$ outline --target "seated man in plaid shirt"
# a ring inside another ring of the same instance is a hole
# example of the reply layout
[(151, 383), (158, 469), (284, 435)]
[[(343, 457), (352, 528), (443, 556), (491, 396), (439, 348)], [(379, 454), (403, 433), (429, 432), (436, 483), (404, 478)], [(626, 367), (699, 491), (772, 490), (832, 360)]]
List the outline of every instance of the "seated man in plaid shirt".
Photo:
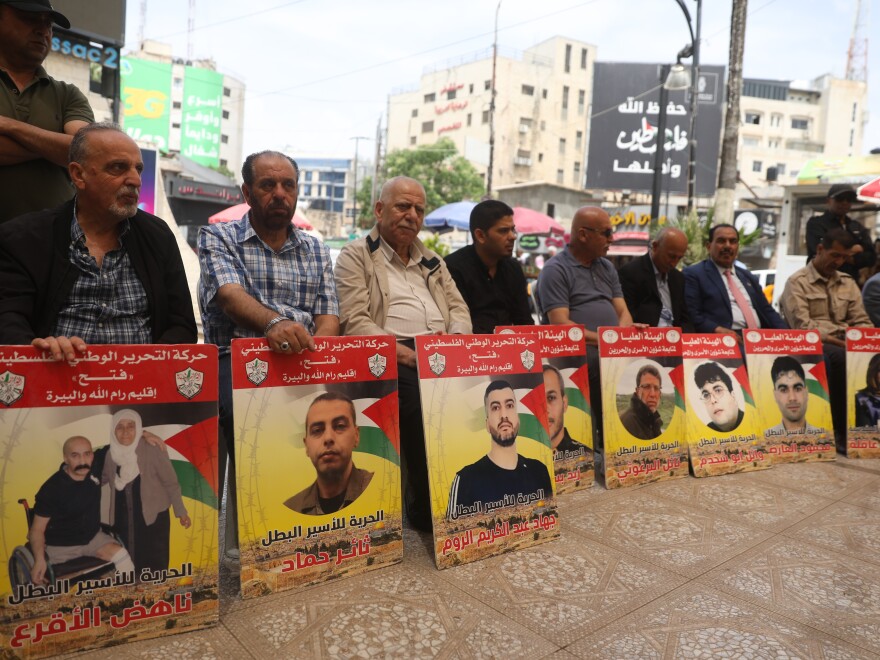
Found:
[(71, 141), (68, 170), (77, 197), (55, 208), (23, 215), (0, 225), (0, 344), (29, 344), (51, 353), (55, 359), (72, 360), (90, 344), (156, 344), (195, 343), (198, 334), (182, 260), (174, 233), (163, 220), (137, 209), (143, 164), (139, 147), (116, 124), (100, 123), (83, 126)]
[(314, 348), (313, 335), (330, 336), (339, 334), (338, 304), (329, 251), (322, 242), (296, 229), (291, 223), (296, 207), (298, 192), (298, 166), (291, 158), (279, 152), (266, 151), (248, 155), (242, 168), (242, 192), (251, 210), (241, 220), (202, 227), (197, 241), (200, 262), (199, 303), (203, 321), (205, 341), (219, 346), (220, 428), (226, 440), (220, 444), (220, 490), (222, 494), (227, 458), (229, 463), (226, 546), (228, 555), (233, 558), (237, 555), (235, 505), (231, 382), (229, 347), (232, 338), (265, 336), (271, 350), (283, 353), (299, 352)]

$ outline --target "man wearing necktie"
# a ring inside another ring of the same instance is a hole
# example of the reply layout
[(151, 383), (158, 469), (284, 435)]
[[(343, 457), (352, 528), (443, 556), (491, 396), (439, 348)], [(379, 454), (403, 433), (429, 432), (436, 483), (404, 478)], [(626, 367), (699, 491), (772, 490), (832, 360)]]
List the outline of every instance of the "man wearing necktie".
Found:
[(730, 333), (740, 335), (743, 329), (760, 328), (784, 329), (789, 327), (767, 301), (756, 277), (746, 270), (735, 265), (739, 244), (738, 232), (731, 224), (720, 224), (711, 228), (708, 242), (709, 258), (684, 270), (686, 308), (697, 333)]

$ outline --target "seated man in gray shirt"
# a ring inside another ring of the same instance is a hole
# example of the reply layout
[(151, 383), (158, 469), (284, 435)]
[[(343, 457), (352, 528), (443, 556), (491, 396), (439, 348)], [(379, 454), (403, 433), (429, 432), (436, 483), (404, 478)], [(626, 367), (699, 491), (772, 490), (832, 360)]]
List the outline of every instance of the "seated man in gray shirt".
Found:
[(626, 305), (617, 272), (611, 262), (604, 257), (613, 241), (613, 231), (609, 214), (597, 207), (582, 207), (576, 212), (572, 222), (570, 242), (566, 248), (548, 261), (538, 279), (535, 295), (545, 323), (556, 325), (583, 324), (586, 329), (587, 356), (592, 408), (597, 426), (601, 431), (601, 392), (599, 378), (598, 341), (597, 328), (603, 326), (630, 326), (634, 324)]

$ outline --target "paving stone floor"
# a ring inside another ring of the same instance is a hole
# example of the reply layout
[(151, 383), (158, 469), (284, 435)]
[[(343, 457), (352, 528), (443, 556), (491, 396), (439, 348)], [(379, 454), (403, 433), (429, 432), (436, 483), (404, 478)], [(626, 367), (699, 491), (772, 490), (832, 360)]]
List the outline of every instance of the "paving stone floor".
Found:
[(303, 590), (243, 601), (238, 594), (237, 566), (225, 562), (221, 569), (221, 624), (216, 628), (87, 653), (89, 659), (156, 658), (618, 658), (880, 658), (880, 461), (838, 458), (834, 463), (787, 464), (766, 471), (702, 479), (689, 478), (609, 492), (600, 486), (560, 499), (561, 540), (440, 572), (434, 567), (429, 536), (405, 529), (405, 560), (399, 565)]

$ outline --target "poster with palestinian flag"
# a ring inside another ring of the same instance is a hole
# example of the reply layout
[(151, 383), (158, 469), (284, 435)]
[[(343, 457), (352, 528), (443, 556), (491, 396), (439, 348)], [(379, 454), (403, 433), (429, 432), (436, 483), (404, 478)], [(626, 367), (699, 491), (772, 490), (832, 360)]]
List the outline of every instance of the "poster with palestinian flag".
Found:
[(431, 498), (435, 563), (441, 569), (528, 547), (557, 538), (560, 532), (553, 479), (553, 460), (549, 437), (539, 337), (533, 333), (494, 335), (434, 335), (415, 338)]
[(396, 347), (393, 336), (351, 337), (315, 337), (316, 350), (286, 355), (269, 351), (264, 338), (233, 340), (231, 352), (242, 598), (251, 598), (377, 569), (403, 560)]
[(880, 458), (880, 328), (849, 328), (846, 334), (847, 410), (847, 437), (846, 454), (848, 458)]
[(781, 463), (836, 459), (836, 451), (830, 407), (828, 383), (822, 345), (819, 333), (813, 330), (778, 330), (762, 329), (745, 331), (743, 337), (750, 382), (760, 421), (759, 425), (764, 434), (766, 450), (773, 464)]
[(540, 349), (543, 356), (543, 374), (550, 442), (553, 453), (556, 491), (557, 495), (589, 488), (594, 484), (593, 424), (588, 381), (584, 327), (580, 325), (562, 326), (534, 326), (497, 326), (495, 332), (499, 334), (536, 333), (540, 339)]
[(692, 474), (697, 477), (702, 477), (769, 468), (772, 462), (766, 450), (763, 432), (759, 425), (754, 399), (737, 338), (730, 334), (708, 334), (684, 334), (682, 340), (682, 350), (687, 398), (687, 432), (689, 456)]
[(217, 469), (217, 348), (205, 345), (95, 346), (72, 362), (57, 362), (39, 350), (21, 346), (0, 347), (0, 533), (6, 570), (0, 570), (0, 641), (4, 657), (36, 658), (116, 645), (215, 625), (219, 619)]
[(600, 366), (603, 388), (602, 396), (604, 448), (604, 478), (606, 487), (610, 489), (688, 476), (688, 460), (685, 421), (684, 375), (682, 361), (681, 332), (679, 328), (600, 327), (598, 331)]

